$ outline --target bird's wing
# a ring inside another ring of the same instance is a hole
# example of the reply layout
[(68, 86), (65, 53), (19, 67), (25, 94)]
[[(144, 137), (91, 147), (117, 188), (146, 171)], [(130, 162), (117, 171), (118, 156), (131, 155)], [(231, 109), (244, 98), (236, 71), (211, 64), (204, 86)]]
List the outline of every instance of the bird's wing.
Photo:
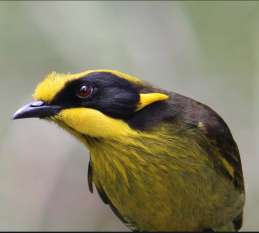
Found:
[[(209, 110), (206, 114), (202, 114), (203, 116), (194, 117), (193, 122), (199, 130), (206, 138), (212, 146), (217, 158), (213, 158), (222, 163), (224, 165), (219, 167), (223, 173), (229, 174), (231, 179), (232, 179), (234, 184), (241, 192), (245, 193), (244, 181), (242, 169), (241, 160), (238, 148), (227, 125), (221, 117), (215, 112)], [(234, 226), (237, 231), (241, 228), (243, 220), (243, 210), (233, 221)]]
[(237, 146), (234, 140), (228, 127), (222, 118), (215, 113), (214, 113), (212, 117), (208, 121), (204, 121), (196, 122), (198, 128), (203, 134), (214, 148), (216, 150), (216, 154), (224, 166), (222, 167), (232, 178), (236, 187), (237, 187), (244, 192), (244, 182), (241, 161), (239, 151)]
[[(100, 182), (96, 182), (95, 180), (95, 185), (99, 195), (102, 200), (105, 204), (109, 204), (109, 205), (118, 218), (126, 225), (130, 225), (121, 215), (112, 203), (106, 194), (101, 185)], [(93, 193), (93, 179), (92, 181), (93, 175), (93, 170), (91, 165), (91, 161), (89, 161), (88, 170), (88, 184), (90, 192)]]
[[(237, 145), (234, 140), (231, 133), (229, 128), (223, 119), (213, 110), (209, 107), (199, 102), (190, 99), (185, 97), (181, 97), (181, 100), (186, 106), (184, 110), (185, 117), (187, 124), (194, 125), (210, 144), (210, 147), (213, 152), (214, 156), (213, 158), (216, 163), (223, 164), (217, 167), (224, 173), (229, 175), (237, 188), (242, 192), (244, 192), (244, 182), (241, 161), (239, 151)], [(185, 103), (188, 102), (188, 104)]]
[[(211, 143), (213, 145), (217, 148), (219, 153), (216, 153), (220, 159), (223, 163), (224, 167), (221, 167), (221, 169), (225, 169), (230, 175), (233, 180), (235, 185), (241, 192), (245, 193), (244, 182), (242, 170), (242, 168), (240, 156), (238, 148), (227, 126), (225, 128), (217, 129), (217, 126), (215, 130), (209, 128), (208, 126), (206, 130), (210, 130), (214, 132), (214, 133), (207, 136)], [(243, 220), (243, 210), (237, 217), (237, 218), (233, 220), (234, 227), (236, 231), (239, 231), (242, 226)]]
[(92, 194), (93, 192), (93, 181), (92, 180), (93, 172), (91, 164), (91, 160), (90, 159), (88, 166), (88, 184), (89, 190)]

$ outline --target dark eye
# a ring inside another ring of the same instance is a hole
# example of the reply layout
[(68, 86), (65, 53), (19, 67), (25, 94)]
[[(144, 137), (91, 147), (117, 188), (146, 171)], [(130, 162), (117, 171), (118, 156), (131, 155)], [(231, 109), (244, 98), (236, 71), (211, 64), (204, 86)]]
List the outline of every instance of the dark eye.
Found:
[(78, 96), (81, 97), (85, 97), (89, 96), (92, 92), (92, 87), (87, 85), (83, 85), (79, 87), (77, 91)]

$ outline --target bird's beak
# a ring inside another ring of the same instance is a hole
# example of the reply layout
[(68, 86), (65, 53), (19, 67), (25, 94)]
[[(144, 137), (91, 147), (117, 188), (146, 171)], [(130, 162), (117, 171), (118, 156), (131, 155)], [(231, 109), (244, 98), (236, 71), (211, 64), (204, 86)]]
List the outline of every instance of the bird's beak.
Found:
[(49, 116), (57, 115), (62, 109), (62, 107), (57, 105), (48, 105), (43, 101), (36, 101), (22, 107), (17, 111), (15, 113), (12, 118), (12, 120), (16, 119), (27, 118), (35, 118), (33, 117), (39, 118)]

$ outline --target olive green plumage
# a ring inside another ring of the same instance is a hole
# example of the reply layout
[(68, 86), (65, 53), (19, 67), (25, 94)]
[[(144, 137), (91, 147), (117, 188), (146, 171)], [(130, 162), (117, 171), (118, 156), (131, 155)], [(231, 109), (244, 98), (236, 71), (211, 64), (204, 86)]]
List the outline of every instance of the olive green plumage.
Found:
[(209, 107), (187, 97), (161, 89), (138, 79), (117, 71), (105, 70), (96, 70), (73, 75), (63, 75), (52, 73), (38, 86), (34, 94), (36, 101), (24, 107), (16, 112), (12, 119), (31, 117), (37, 117), (55, 122), (77, 138), (89, 148), (91, 155), (88, 171), (88, 182), (90, 191), (93, 192), (93, 182), (101, 198), (130, 229), (137, 231), (202, 231), (211, 227), (217, 231), (238, 231), (242, 225), (242, 216), (245, 199), (244, 183), (239, 152), (236, 144), (227, 125), (221, 117)]

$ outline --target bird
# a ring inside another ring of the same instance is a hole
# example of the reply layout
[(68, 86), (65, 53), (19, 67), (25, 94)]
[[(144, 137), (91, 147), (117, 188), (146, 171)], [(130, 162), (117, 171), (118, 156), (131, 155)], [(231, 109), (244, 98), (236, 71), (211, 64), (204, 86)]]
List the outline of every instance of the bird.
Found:
[(118, 71), (105, 69), (90, 70), (77, 74), (50, 73), (36, 88), (34, 95), (35, 100), (16, 111), (11, 119), (37, 118), (53, 122), (70, 133), (86, 146), (90, 152), (90, 158), (88, 168), (88, 186), (92, 194), (95, 186), (102, 201), (109, 206), (116, 215), (127, 227), (133, 231), (240, 231), (243, 221), (243, 210), (245, 202), (245, 193), (244, 180), (239, 150), (229, 128), (221, 116), (208, 106), (186, 96), (160, 88), (150, 83)]

